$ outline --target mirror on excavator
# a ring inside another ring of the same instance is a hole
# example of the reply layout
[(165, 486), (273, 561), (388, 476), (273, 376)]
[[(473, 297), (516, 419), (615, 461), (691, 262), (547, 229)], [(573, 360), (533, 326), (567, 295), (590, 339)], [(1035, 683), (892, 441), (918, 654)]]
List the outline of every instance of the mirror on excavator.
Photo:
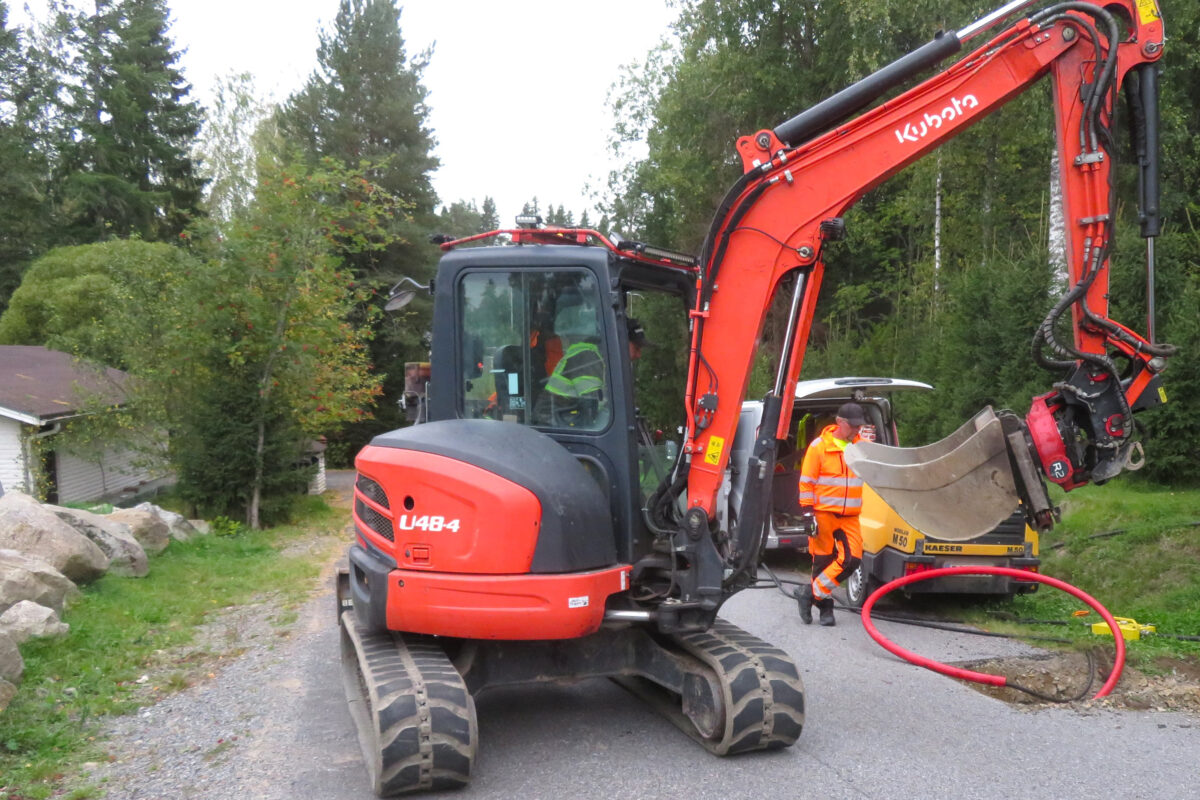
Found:
[(1052, 509), (1046, 489), (1033, 463), (1025, 437), (1023, 424), (1014, 414), (998, 414), (989, 406), (945, 439), (923, 447), (901, 448), (863, 441), (846, 447), (846, 464), (871, 487), (909, 524), (935, 538), (961, 542), (982, 536), (1011, 514), (1020, 501), (1032, 526), (1044, 531), (1052, 525)]

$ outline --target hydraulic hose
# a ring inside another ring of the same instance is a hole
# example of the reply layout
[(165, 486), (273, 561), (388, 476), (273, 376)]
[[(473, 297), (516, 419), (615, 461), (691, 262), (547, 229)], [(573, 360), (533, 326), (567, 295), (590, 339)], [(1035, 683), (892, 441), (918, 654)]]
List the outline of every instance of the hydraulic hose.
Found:
[(1116, 651), (1113, 668), (1108, 678), (1093, 699), (1098, 699), (1108, 695), (1119, 680), (1125, 661), (1125, 645), (1123, 635), (1110, 612), (1096, 600), (1081, 590), (1060, 580), (1039, 574), (1007, 567), (985, 566), (960, 566), (939, 568), (911, 574), (894, 580), (879, 588), (868, 597), (861, 610), (862, 622), (868, 634), (882, 647), (897, 656), (918, 666), (952, 677), (998, 687), (1008, 686), (1008, 680), (1005, 676), (977, 672), (955, 667), (924, 657), (900, 647), (883, 636), (871, 621), (871, 611), (878, 600), (898, 588), (924, 580), (957, 575), (997, 575), (1042, 583), (1070, 594), (1085, 603), (1101, 616), (1113, 634)]

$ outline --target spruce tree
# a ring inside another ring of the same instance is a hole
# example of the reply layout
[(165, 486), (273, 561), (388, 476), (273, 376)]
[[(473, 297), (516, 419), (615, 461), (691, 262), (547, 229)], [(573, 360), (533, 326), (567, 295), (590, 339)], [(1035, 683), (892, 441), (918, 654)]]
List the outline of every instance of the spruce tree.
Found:
[(371, 180), (408, 205), (412, 220), (400, 231), (410, 243), (407, 253), (403, 247), (357, 265), (391, 275), (399, 269), (416, 267), (428, 253), (418, 246), (427, 234), (437, 201), (430, 175), (439, 163), (432, 153), (435, 142), (428, 124), (427, 91), (421, 83), (421, 74), (428, 61), (428, 53), (408, 58), (400, 28), (400, 10), (392, 0), (342, 0), (331, 31), (322, 32), (318, 49), (318, 67), (301, 91), (289, 98), (280, 115), (280, 130), (287, 139), (301, 146), (312, 159), (331, 158), (352, 169), (366, 163)]
[[(425, 283), (431, 277), (438, 252), (427, 240), (437, 227), (436, 198), (430, 175), (439, 163), (432, 153), (435, 141), (428, 125), (427, 91), (420, 81), (429, 53), (408, 57), (400, 27), (400, 10), (392, 0), (342, 0), (331, 30), (321, 33), (317, 68), (301, 91), (286, 102), (278, 117), (280, 132), (289, 142), (300, 146), (313, 163), (330, 158), (350, 169), (363, 168), (372, 182), (401, 200), (407, 211), (389, 221), (394, 243), (385, 250), (347, 255), (346, 262), (359, 280), (375, 289), (377, 307), (383, 304), (389, 286), (405, 275)], [(404, 361), (427, 361), (430, 304), (412, 304), (402, 325), (393, 320), (382, 320), (372, 345), (373, 362), (385, 371), (384, 394), (374, 410), (374, 419), (352, 434), (344, 449), (351, 450), (380, 430), (398, 427), (404, 421), (396, 403), (404, 387)]]
[(482, 221), (482, 229), (485, 231), (498, 230), (501, 226), (500, 221), (495, 202), (492, 197), (486, 196), (481, 207)]
[(46, 190), (47, 156), (38, 135), (36, 121), (46, 74), (33, 60), (34, 56), (19, 30), (8, 28), (8, 4), (0, 0), (0, 163), (5, 167), (0, 172), (0, 312), (4, 309), (25, 268), (42, 250), (50, 228)]
[(168, 33), (168, 13), (165, 0), (97, 0), (94, 14), (76, 17), (75, 91), (66, 110), (75, 127), (75, 141), (67, 147), (61, 167), (61, 203), (66, 240), (79, 243), (136, 235), (150, 241), (177, 237), (200, 202), (202, 185), (189, 152), (200, 129), (200, 108), (188, 98), (190, 88), (177, 65), (179, 56)]

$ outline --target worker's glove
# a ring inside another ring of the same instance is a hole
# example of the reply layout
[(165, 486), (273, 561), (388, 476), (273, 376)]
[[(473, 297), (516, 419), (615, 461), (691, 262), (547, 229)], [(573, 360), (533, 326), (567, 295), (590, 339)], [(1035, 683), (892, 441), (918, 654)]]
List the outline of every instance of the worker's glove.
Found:
[(809, 537), (814, 537), (817, 533), (817, 528), (814, 509), (808, 506), (802, 506), (797, 526), (800, 532)]

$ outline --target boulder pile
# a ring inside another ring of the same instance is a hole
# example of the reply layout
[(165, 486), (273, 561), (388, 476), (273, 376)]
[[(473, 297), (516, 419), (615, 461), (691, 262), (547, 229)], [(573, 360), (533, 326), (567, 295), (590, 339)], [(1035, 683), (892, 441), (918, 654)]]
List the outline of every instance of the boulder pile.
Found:
[(146, 576), (149, 568), (147, 553), (156, 554), (166, 549), (172, 540), (185, 541), (207, 530), (207, 525), (190, 522), (179, 515), (146, 502), (132, 509), (117, 509), (108, 514), (42, 504), (22, 492), (6, 491), (0, 498), (0, 713), (16, 694), (24, 667), (18, 646), (30, 638), (66, 636), (70, 627), (60, 620), (65, 607), (80, 594), (79, 585), (90, 583), (107, 573), (134, 578)]

